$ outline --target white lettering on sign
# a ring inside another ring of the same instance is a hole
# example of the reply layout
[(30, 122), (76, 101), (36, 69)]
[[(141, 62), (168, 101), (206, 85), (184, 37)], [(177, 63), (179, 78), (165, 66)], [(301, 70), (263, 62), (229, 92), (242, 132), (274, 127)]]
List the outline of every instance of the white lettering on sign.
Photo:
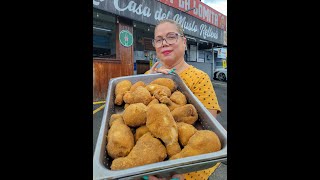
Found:
[(155, 17), (154, 15), (155, 20), (159, 20), (159, 21), (163, 19), (168, 19), (170, 15), (171, 12), (169, 10), (166, 15), (166, 13), (162, 13), (162, 8), (161, 8), (155, 12)]
[[(221, 14), (216, 13), (209, 8), (208, 8), (204, 5), (196, 2), (198, 1), (194, 0), (193, 1), (193, 15), (208, 22), (210, 22), (216, 26), (219, 27), (218, 24), (218, 16), (221, 16)], [(186, 0), (179, 0), (179, 7), (182, 8), (186, 6)], [(190, 1), (189, 2), (190, 4)]]
[(210, 28), (208, 30), (207, 27), (205, 24), (201, 24), (200, 29), (200, 36), (203, 35), (201, 36), (205, 39), (206, 37), (210, 37), (216, 39), (218, 39), (218, 34), (217, 30), (216, 32), (213, 32), (212, 27), (208, 27)]
[(180, 8), (184, 8), (184, 0), (179, 0), (179, 6)]
[(203, 17), (205, 20), (210, 22), (211, 20), (211, 11), (210, 10), (205, 8), (204, 6), (203, 8), (203, 14), (202, 12), (203, 16)]
[(217, 26), (218, 26), (218, 14), (215, 13), (214, 16), (214, 25)]
[(190, 8), (190, 0), (179, 0), (179, 7), (184, 9), (185, 10), (191, 9)]
[(193, 3), (193, 9), (194, 7), (193, 11), (194, 15), (196, 15), (197, 17), (198, 11), (196, 7), (196, 1), (194, 0)]
[[(135, 1), (130, 1), (126, 7), (124, 8), (120, 8), (119, 5), (119, 0), (114, 0), (114, 4), (115, 8), (119, 11), (123, 11), (128, 10), (131, 12), (136, 13), (138, 15), (142, 15), (146, 17), (150, 17), (151, 16), (150, 9), (150, 8), (146, 6), (144, 8), (142, 5), (141, 3), (137, 8), (137, 3), (133, 2)], [(143, 9), (142, 11), (142, 6), (143, 8)]]
[(203, 9), (201, 4), (199, 4), (199, 8), (198, 6), (199, 12), (198, 13), (199, 17), (203, 18), (202, 17), (203, 13)]
[[(176, 11), (170, 11), (166, 8), (161, 7), (160, 5), (152, 9), (148, 7), (144, 0), (139, 1), (133, 0), (128, 1), (114, 0), (104, 1), (106, 0), (93, 0), (93, 4), (96, 6), (100, 5), (103, 1), (107, 3), (106, 6), (114, 5), (114, 8), (111, 8), (112, 11), (129, 12), (129, 14), (126, 13), (126, 16), (130, 16), (136, 18), (134, 14), (139, 15), (143, 18), (146, 17), (154, 19), (155, 21), (159, 21), (165, 19), (171, 19), (175, 21), (182, 26), (186, 34), (191, 33), (191, 35), (203, 38), (203, 39), (210, 38), (218, 39), (219, 35), (219, 29), (215, 28), (210, 25), (200, 23), (194, 20), (188, 21), (187, 16), (184, 16), (181, 12), (173, 13)], [(218, 20), (221, 15), (210, 10), (206, 6), (199, 4), (199, 8), (196, 8), (196, 1), (194, 0), (194, 4), (195, 8), (193, 12), (198, 16), (200, 16), (207, 21), (214, 22), (214, 24), (218, 25)], [(193, 0), (180, 0), (179, 5), (186, 9), (190, 9), (190, 2)], [(224, 26), (223, 22), (219, 22), (219, 26)], [(149, 19), (147, 20), (153, 22), (153, 20)], [(155, 9), (155, 12), (151, 10)], [(156, 13), (154, 15), (151, 13)]]
[(97, 5), (101, 4), (99, 3), (105, 1), (103, 0), (93, 0), (93, 5), (99, 6)]
[(211, 23), (214, 24), (214, 17), (215, 13), (213, 11), (211, 14)]
[(183, 28), (184, 29), (186, 29), (193, 32), (197, 32), (197, 25), (195, 25), (195, 21), (191, 22), (193, 23), (187, 22), (186, 21), (186, 17), (182, 16), (180, 18), (180, 14), (176, 14), (173, 18), (173, 20), (180, 24)]

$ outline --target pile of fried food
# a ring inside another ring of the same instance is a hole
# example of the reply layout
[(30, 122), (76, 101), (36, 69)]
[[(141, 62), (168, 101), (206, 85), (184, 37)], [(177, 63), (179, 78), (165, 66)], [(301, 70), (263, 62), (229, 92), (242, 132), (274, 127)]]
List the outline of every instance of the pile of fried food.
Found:
[(198, 120), (198, 112), (192, 104), (187, 104), (187, 100), (184, 94), (177, 90), (176, 84), (172, 79), (166, 78), (157, 78), (147, 85), (143, 82), (139, 81), (133, 84), (129, 80), (124, 80), (118, 83), (115, 88), (115, 104), (121, 107), (124, 103), (124, 111), (120, 114), (112, 114), (109, 123), (109, 128), (107, 136), (107, 145), (106, 147), (108, 155), (113, 159), (111, 166), (111, 170), (120, 170), (163, 161), (219, 151), (221, 148), (221, 143), (218, 137), (213, 131), (207, 130), (198, 130), (194, 127), (194, 123)]

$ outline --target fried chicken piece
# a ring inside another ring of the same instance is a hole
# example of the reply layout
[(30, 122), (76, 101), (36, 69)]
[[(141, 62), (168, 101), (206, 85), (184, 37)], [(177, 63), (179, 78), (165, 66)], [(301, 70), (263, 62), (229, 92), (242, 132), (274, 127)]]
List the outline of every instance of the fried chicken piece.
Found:
[(181, 145), (186, 146), (191, 136), (193, 136), (197, 131), (197, 129), (192, 125), (182, 122), (178, 122), (177, 124), (178, 128), (178, 133), (179, 141)]
[(171, 93), (169, 89), (170, 94), (166, 94), (168, 93), (162, 89), (156, 89), (154, 92), (154, 97), (159, 100), (163, 97), (170, 97)]
[(109, 120), (109, 129), (110, 129), (114, 122), (118, 121), (121, 122), (122, 121), (123, 122), (122, 114), (112, 114)]
[(132, 85), (132, 83), (128, 80), (124, 80), (122, 81), (121, 81), (116, 85), (115, 90), (115, 104), (118, 105), (122, 105), (123, 101), (123, 97), (125, 92), (130, 90), (130, 89)]
[(164, 104), (166, 104), (170, 111), (172, 111), (177, 108), (183, 106), (178, 104), (177, 104), (173, 102), (172, 101), (171, 99), (165, 96), (164, 96), (160, 98), (159, 101)]
[[(154, 98), (148, 105), (147, 107), (151, 106), (153, 104), (159, 104), (159, 103), (158, 99)], [(154, 96), (153, 95), (153, 97), (154, 97)]]
[(124, 94), (123, 99), (125, 103), (131, 104), (138, 103), (142, 103), (146, 105), (148, 105), (151, 100), (152, 100), (150, 92), (145, 88), (141, 86), (139, 86), (132, 92), (129, 91)]
[(139, 81), (137, 82), (131, 86), (130, 91), (132, 92), (139, 86), (145, 87), (146, 86), (144, 82), (143, 81)]
[(173, 100), (171, 101), (179, 105), (185, 105), (187, 104), (187, 100), (185, 95), (179, 91), (177, 90), (170, 96), (170, 100)]
[(134, 145), (134, 137), (132, 133), (132, 132), (128, 126), (124, 124), (122, 117), (120, 114), (112, 114), (110, 118), (109, 124), (110, 128), (107, 135), (107, 143), (106, 148), (109, 155), (111, 157), (114, 159), (116, 158), (123, 157), (127, 156), (133, 147)]
[(163, 93), (167, 94), (168, 97), (172, 96), (171, 95), (171, 91), (168, 87), (156, 84), (150, 84), (146, 86), (146, 89), (152, 94), (150, 95), (154, 95), (155, 91), (159, 89), (163, 90)]
[(180, 153), (178, 153), (170, 158), (170, 160), (192, 156), (209, 153), (219, 151), (221, 148), (221, 143), (218, 136), (212, 131), (208, 130), (199, 130), (190, 138), (186, 146), (182, 149)]
[(172, 92), (174, 92), (175, 91), (177, 87), (175, 83), (172, 79), (168, 78), (158, 78), (154, 80), (149, 84), (156, 84), (168, 87), (171, 91)]
[(166, 105), (162, 104), (153, 104), (148, 107), (147, 112), (147, 120), (146, 125), (151, 133), (156, 137), (161, 139), (165, 144), (167, 151), (167, 153), (170, 157), (177, 153), (181, 151), (180, 144), (179, 146), (178, 139), (178, 131), (176, 123), (173, 118), (169, 109)]
[(161, 142), (160, 140), (152, 136), (150, 132), (149, 132), (145, 134), (137, 141), (137, 142), (127, 157), (123, 157), (115, 159), (113, 161), (111, 165), (111, 170), (118, 170), (130, 168), (144, 165), (163, 161), (167, 156), (165, 147)]
[(131, 104), (125, 104), (124, 106), (124, 110), (125, 109)]
[(141, 137), (148, 132), (149, 132), (149, 130), (146, 125), (142, 125), (144, 126), (140, 126), (140, 127), (136, 129), (136, 132), (134, 136), (135, 136), (135, 142), (137, 142), (140, 137)]
[(123, 119), (125, 124), (131, 127), (138, 127), (142, 125), (145, 125), (147, 119), (146, 118), (147, 106), (142, 103), (134, 103), (136, 104), (131, 104), (124, 110), (123, 115)]
[(186, 105), (176, 108), (172, 111), (171, 110), (172, 115), (174, 118), (176, 122), (184, 122), (189, 124), (193, 124), (198, 118), (198, 114), (196, 109), (195, 108), (192, 104), (186, 104)]

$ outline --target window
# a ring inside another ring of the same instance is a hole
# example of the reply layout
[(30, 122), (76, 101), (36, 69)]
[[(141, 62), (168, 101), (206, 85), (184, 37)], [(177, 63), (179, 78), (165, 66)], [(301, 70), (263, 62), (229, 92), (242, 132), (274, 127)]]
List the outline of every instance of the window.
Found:
[(97, 9), (93, 8), (93, 57), (108, 58), (110, 58), (115, 59), (116, 57), (116, 23), (115, 16), (112, 15)]
[(197, 54), (196, 56), (197, 52), (197, 44), (195, 40), (193, 41), (194, 40), (189, 40), (188, 38), (187, 43), (187, 51), (185, 51), (185, 59), (186, 61), (195, 62), (197, 61), (197, 56), (196, 58)]

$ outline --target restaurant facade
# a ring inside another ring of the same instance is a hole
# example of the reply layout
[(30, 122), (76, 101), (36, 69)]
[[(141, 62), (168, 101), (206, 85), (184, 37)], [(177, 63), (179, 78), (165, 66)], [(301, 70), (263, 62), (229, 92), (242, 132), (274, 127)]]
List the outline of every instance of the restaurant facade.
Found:
[(226, 48), (226, 16), (209, 7), (198, 0), (106, 0), (93, 0), (93, 93), (94, 101), (105, 99), (109, 80), (116, 77), (141, 74), (148, 70), (157, 60), (155, 49), (152, 45), (152, 41), (154, 33), (155, 26), (161, 19), (172, 19), (182, 25), (187, 41), (187, 49), (185, 53), (185, 59), (187, 63), (196, 67), (206, 72), (212, 78), (215, 69), (220, 68), (222, 59), (218, 57), (217, 48)]

